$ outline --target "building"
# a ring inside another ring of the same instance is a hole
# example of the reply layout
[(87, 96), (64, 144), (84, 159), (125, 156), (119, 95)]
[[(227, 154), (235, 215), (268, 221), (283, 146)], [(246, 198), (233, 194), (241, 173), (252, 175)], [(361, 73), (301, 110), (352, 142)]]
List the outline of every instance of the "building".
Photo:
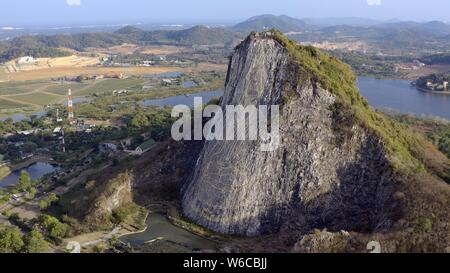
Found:
[(156, 144), (155, 140), (151, 139), (139, 145), (135, 150), (135, 154), (140, 155), (144, 154), (145, 153), (151, 149)]
[(449, 82), (448, 81), (444, 81), (443, 83), (444, 91), (448, 91), (448, 84)]
[(114, 143), (108, 142), (104, 142), (99, 144), (98, 148), (101, 154), (102, 153), (116, 152), (118, 149), (117, 145)]
[(120, 141), (120, 142), (122, 146), (124, 149), (124, 150), (128, 147), (132, 145), (132, 138), (127, 138)]

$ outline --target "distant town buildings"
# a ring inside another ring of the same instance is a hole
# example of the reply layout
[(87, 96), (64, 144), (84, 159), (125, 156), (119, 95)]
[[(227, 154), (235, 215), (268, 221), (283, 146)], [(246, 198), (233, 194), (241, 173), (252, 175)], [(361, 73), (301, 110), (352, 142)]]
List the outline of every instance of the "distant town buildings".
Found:
[(449, 91), (448, 86), (448, 81), (436, 82), (435, 82), (432, 80), (428, 80), (426, 83), (426, 89), (433, 91), (441, 91), (445, 92)]

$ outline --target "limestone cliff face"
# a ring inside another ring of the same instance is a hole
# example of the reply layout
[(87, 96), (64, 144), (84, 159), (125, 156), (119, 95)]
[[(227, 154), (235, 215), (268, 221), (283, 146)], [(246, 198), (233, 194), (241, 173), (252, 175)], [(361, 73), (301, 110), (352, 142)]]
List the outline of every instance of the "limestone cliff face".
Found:
[(340, 124), (336, 124), (336, 119), (333, 108), (336, 104), (336, 96), (331, 92), (322, 88), (313, 75), (293, 60), (285, 46), (272, 37), (270, 33), (250, 35), (236, 50), (230, 62), (225, 91), (221, 102), (223, 109), (227, 105), (280, 105), (280, 128), (281, 140), (279, 148), (272, 152), (261, 151), (259, 141), (218, 141), (206, 142), (197, 162), (192, 178), (184, 187), (182, 201), (185, 216), (210, 229), (224, 234), (251, 235), (273, 233), (285, 228), (303, 230), (319, 227), (340, 230), (384, 229), (392, 225), (385, 212), (389, 202), (391, 170), (380, 140), (357, 124), (346, 125), (346, 133), (342, 134)]

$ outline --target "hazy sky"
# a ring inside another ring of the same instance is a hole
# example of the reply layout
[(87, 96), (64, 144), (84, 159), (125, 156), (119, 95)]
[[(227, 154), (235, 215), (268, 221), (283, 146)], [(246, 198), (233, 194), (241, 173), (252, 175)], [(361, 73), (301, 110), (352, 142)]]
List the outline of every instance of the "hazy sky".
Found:
[(217, 22), (230, 23), (245, 19), (251, 16), (262, 14), (284, 14), (298, 18), (307, 17), (319, 18), (328, 17), (361, 17), (386, 20), (393, 19), (424, 21), (437, 20), (450, 21), (450, 0), (2, 0), (0, 4), (0, 26), (11, 25), (34, 25), (53, 24), (64, 25), (78, 23), (153, 23), (200, 23)]

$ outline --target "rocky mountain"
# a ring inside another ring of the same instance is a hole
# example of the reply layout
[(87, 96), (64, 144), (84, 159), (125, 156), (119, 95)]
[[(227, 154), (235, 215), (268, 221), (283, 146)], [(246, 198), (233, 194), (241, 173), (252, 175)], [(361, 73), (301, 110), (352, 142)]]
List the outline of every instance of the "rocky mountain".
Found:
[[(260, 141), (207, 141), (204, 145), (191, 178), (183, 188), (182, 204), (184, 215), (201, 225), (218, 233), (252, 236), (284, 232), (299, 234), (299, 243), (294, 251), (303, 251), (312, 247), (319, 251), (332, 251), (325, 247), (330, 244), (339, 246), (336, 251), (347, 251), (374, 233), (388, 251), (443, 251), (450, 244), (448, 205), (450, 186), (443, 181), (450, 181), (450, 164), (447, 158), (431, 147), (432, 145), (383, 115), (372, 110), (355, 86), (355, 77), (349, 67), (338, 60), (311, 47), (303, 47), (289, 40), (278, 31), (251, 34), (237, 49), (231, 58), (224, 95), (220, 103), (225, 112), (225, 105), (280, 105), (280, 129), (281, 139), (279, 148), (271, 152), (260, 151)], [(315, 229), (327, 229), (326, 233), (314, 232)], [(316, 245), (322, 240), (335, 241)], [(345, 241), (340, 232), (345, 229)], [(435, 234), (445, 235), (438, 239)], [(307, 242), (316, 242), (310, 247)]]
[(252, 17), (243, 22), (236, 25), (232, 28), (234, 31), (242, 33), (247, 34), (253, 31), (262, 31), (274, 28), (278, 29), (284, 32), (299, 32), (307, 30), (313, 28), (304, 22), (304, 21), (284, 15), (277, 16), (269, 14)]

